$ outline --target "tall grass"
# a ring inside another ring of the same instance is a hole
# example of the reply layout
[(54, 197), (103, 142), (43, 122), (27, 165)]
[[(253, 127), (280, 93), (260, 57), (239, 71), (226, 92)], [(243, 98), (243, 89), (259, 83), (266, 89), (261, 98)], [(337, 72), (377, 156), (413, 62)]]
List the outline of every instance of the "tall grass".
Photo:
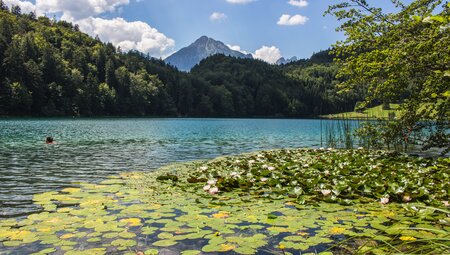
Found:
[(353, 119), (342, 113), (340, 118), (332, 120), (321, 120), (321, 147), (352, 149), (356, 147), (362, 147), (368, 149), (381, 149), (399, 152), (411, 152), (417, 149), (418, 142), (423, 134), (416, 130), (407, 131), (397, 123), (397, 121), (392, 115), (390, 119), (382, 119), (374, 120), (370, 115), (363, 119)]
[[(355, 142), (354, 131), (357, 126), (359, 122), (344, 117), (336, 120), (331, 120), (321, 121), (321, 146), (323, 147), (325, 142), (326, 146), (330, 148), (341, 148), (350, 149), (354, 148), (356, 141)], [(323, 128), (323, 124), (325, 124)]]

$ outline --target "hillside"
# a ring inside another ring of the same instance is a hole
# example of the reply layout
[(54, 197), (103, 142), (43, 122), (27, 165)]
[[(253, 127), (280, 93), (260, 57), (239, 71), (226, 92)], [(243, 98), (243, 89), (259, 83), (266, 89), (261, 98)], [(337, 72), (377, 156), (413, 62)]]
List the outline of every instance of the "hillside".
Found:
[(110, 43), (104, 43), (79, 31), (78, 26), (62, 21), (56, 21), (43, 17), (37, 18), (30, 14), (11, 13), (5, 9), (0, 11), (0, 62), (3, 66), (0, 70), (0, 116), (175, 116), (208, 117), (313, 117), (318, 115), (352, 110), (357, 99), (337, 96), (334, 78), (337, 68), (331, 61), (327, 52), (316, 53), (311, 59), (304, 59), (282, 66), (270, 65), (262, 61), (221, 55), (214, 55), (201, 61), (190, 73), (181, 72), (165, 62), (135, 51), (125, 53), (118, 50)]

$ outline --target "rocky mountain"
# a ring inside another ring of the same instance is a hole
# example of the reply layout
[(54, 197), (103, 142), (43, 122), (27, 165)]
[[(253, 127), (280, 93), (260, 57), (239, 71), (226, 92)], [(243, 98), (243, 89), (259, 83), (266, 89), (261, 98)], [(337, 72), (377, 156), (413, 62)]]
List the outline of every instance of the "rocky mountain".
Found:
[(183, 48), (177, 52), (165, 59), (165, 62), (172, 65), (176, 67), (182, 71), (188, 71), (202, 60), (210, 56), (218, 54), (223, 54), (229, 56), (240, 58), (252, 58), (252, 54), (244, 54), (238, 51), (234, 51), (222, 42), (213, 39), (205, 36), (202, 36), (193, 43), (187, 47)]
[(287, 59), (286, 59), (283, 57), (282, 57), (275, 63), (278, 65), (282, 65), (297, 61), (298, 59), (298, 58), (294, 56), (294, 57)]

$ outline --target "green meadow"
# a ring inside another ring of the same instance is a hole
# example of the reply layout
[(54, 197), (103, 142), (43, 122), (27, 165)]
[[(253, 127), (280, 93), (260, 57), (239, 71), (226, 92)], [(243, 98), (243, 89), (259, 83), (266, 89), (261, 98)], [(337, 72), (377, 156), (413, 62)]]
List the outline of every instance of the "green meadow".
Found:
[(369, 108), (366, 109), (358, 112), (356, 111), (350, 112), (346, 112), (335, 114), (325, 115), (321, 116), (322, 118), (331, 119), (389, 119), (390, 114), (394, 116), (395, 117), (398, 113), (399, 104), (390, 104), (390, 109), (388, 110), (384, 110), (382, 105), (377, 106)]

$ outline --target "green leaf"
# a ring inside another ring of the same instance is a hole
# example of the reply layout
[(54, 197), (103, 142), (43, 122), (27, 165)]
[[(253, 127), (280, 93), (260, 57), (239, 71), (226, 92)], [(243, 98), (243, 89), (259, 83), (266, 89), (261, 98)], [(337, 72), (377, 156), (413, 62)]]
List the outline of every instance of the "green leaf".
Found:
[(159, 240), (161, 241), (157, 241), (153, 243), (154, 246), (165, 247), (172, 246), (177, 244), (177, 242), (173, 240)]

